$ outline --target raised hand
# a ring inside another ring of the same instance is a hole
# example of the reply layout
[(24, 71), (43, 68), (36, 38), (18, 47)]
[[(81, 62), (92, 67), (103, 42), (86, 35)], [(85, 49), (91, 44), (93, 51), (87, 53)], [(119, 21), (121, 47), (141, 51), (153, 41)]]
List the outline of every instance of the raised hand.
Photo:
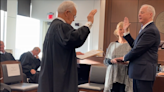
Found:
[(129, 23), (129, 20), (126, 16), (124, 19), (123, 26), (124, 32), (127, 32), (127, 30), (129, 27), (131, 23)]
[(92, 22), (93, 24), (94, 20), (94, 15), (96, 14), (97, 10), (98, 9), (95, 9), (91, 11), (87, 17), (88, 21)]

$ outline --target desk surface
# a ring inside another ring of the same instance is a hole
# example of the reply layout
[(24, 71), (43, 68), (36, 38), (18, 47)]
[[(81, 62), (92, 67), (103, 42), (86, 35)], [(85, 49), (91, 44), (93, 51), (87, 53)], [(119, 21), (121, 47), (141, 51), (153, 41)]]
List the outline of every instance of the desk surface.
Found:
[[(94, 64), (103, 64), (104, 57), (99, 57), (93, 56), (82, 60), (78, 60), (78, 63), (83, 64), (91, 64), (89, 65)], [(158, 64), (160, 64), (164, 65), (164, 49), (160, 49), (162, 50), (158, 50)]]
[(78, 63), (81, 64), (96, 65), (105, 65), (103, 63), (104, 57), (100, 57), (92, 56), (94, 57), (90, 57), (82, 60), (77, 60)]

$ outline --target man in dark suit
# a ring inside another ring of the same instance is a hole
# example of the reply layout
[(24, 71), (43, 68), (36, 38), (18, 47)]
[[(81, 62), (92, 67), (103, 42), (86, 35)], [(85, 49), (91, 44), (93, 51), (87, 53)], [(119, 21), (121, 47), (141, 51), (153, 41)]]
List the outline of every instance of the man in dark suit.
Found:
[(138, 14), (139, 20), (139, 22), (143, 25), (136, 39), (134, 40), (129, 33), (126, 32), (126, 30), (129, 26), (130, 24), (128, 18), (125, 17), (124, 22), (124, 28), (125, 32), (124, 33), (124, 37), (128, 42), (132, 48), (131, 51), (122, 58), (119, 59), (123, 59), (125, 61), (130, 61), (129, 64), (129, 72), (128, 70), (129, 77), (133, 79), (133, 88), (134, 92), (153, 92), (152, 87), (153, 89), (153, 84), (156, 77), (156, 71), (158, 55), (157, 52), (158, 52), (158, 48), (160, 41), (160, 35), (158, 30), (155, 25), (153, 21), (153, 19), (155, 15), (155, 9), (150, 5), (142, 5), (139, 11), (139, 16)]
[(6, 51), (4, 49), (5, 45), (4, 47), (4, 42), (2, 41), (0, 41), (0, 62), (12, 60), (16, 61), (15, 60), (15, 59), (11, 53), (4, 52)]
[(34, 83), (38, 83), (39, 72), (37, 72), (38, 67), (39, 69), (40, 63), (41, 63), (39, 58), (38, 55), (40, 52), (41, 51), (39, 47), (35, 47), (33, 50), (22, 54), (19, 60), (20, 61), (22, 65), (23, 73), (25, 73), (28, 78), (30, 78), (29, 82)]

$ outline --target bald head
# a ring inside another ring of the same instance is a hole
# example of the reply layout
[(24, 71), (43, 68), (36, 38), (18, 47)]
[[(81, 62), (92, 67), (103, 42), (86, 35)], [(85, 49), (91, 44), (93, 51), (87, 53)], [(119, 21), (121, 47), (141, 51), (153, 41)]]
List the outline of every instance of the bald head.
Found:
[(39, 47), (34, 47), (33, 49), (34, 51), (38, 51), (39, 53), (40, 49)]
[(75, 3), (72, 1), (65, 1), (61, 3), (58, 8), (58, 13), (63, 13), (67, 10), (72, 11), (74, 7), (76, 7)]
[(39, 47), (34, 47), (32, 51), (33, 55), (37, 56), (40, 52), (41, 51)]
[(4, 42), (2, 41), (0, 41), (0, 50), (1, 52), (5, 52), (4, 48), (5, 46), (4, 47)]

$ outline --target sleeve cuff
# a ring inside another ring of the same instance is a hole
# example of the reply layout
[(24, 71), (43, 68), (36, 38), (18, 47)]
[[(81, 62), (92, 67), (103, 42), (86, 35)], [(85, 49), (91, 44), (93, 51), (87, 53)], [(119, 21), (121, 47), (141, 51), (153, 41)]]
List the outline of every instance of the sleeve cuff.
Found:
[(130, 32), (126, 32), (122, 34), (125, 36), (129, 34), (130, 34)]
[(92, 26), (92, 22), (89, 21), (84, 25), (87, 26), (90, 30)]

